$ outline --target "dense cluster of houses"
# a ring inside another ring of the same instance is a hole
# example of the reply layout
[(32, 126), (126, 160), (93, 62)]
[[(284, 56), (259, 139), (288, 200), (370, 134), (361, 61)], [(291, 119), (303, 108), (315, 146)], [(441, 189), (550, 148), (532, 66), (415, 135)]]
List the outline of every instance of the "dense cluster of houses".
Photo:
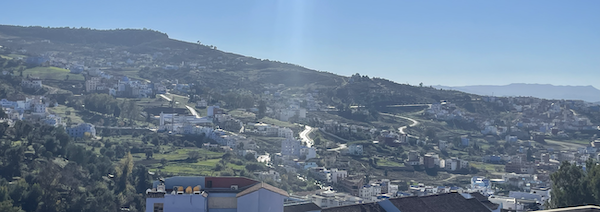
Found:
[(568, 136), (564, 131), (591, 130), (598, 130), (599, 126), (593, 125), (589, 119), (575, 113), (573, 109), (584, 111), (600, 111), (600, 106), (582, 101), (576, 100), (556, 100), (556, 101), (525, 97), (514, 97), (500, 98), (488, 96), (482, 98), (482, 101), (487, 102), (501, 106), (506, 106), (520, 115), (510, 123), (497, 124), (502, 121), (491, 118), (482, 118), (466, 112), (455, 104), (445, 101), (431, 105), (425, 112), (425, 116), (438, 120), (455, 120), (467, 122), (473, 122), (481, 129), (481, 133), (485, 135), (503, 135), (509, 132), (515, 135), (522, 131), (550, 135), (557, 135)]
[(150, 83), (142, 81), (132, 80), (125, 76), (118, 78), (112, 76), (101, 71), (90, 71), (92, 77), (91, 77), (85, 81), (85, 86), (86, 92), (91, 93), (106, 93), (116, 97), (139, 98), (148, 98), (153, 96), (156, 94), (161, 94), (166, 93), (166, 87), (160, 83)]
[(4, 120), (11, 124), (15, 121), (20, 120), (24, 120), (41, 123), (57, 127), (65, 127), (66, 131), (71, 137), (80, 138), (85, 136), (92, 137), (96, 135), (96, 133), (94, 125), (87, 123), (80, 123), (69, 126), (63, 122), (62, 117), (48, 112), (47, 108), (51, 106), (58, 106), (58, 104), (50, 105), (45, 100), (45, 96), (34, 96), (32, 97), (27, 97), (23, 100), (11, 101), (4, 99), (0, 100), (0, 104), (3, 111), (7, 114), (7, 118)]

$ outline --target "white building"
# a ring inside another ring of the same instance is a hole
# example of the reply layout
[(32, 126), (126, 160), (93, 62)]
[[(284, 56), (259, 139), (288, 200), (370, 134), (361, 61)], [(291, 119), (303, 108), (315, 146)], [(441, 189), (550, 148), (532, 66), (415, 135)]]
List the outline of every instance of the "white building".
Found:
[(335, 169), (331, 169), (331, 181), (334, 183), (338, 183), (338, 181), (342, 179), (347, 177), (348, 176), (347, 171), (343, 170), (339, 170), (334, 168)]
[(314, 147), (310, 147), (302, 146), (300, 150), (300, 156), (304, 155), (305, 156), (305, 160), (309, 160), (310, 159), (315, 158), (317, 157), (316, 150)]
[(286, 139), (282, 141), (281, 148), (281, 154), (284, 156), (288, 155), (295, 156), (299, 156), (300, 154), (301, 145), (301, 141), (298, 140), (293, 138), (286, 138)]
[(447, 149), (448, 145), (448, 142), (443, 140), (440, 140), (439, 143), (439, 148), (440, 150), (444, 150)]
[(278, 131), (277, 136), (280, 137), (288, 138), (292, 138), (294, 133), (293, 132), (292, 130), (286, 127), (282, 128), (278, 128)]
[(236, 212), (282, 212), (284, 207), (284, 199), (289, 196), (285, 191), (267, 184), (246, 178), (240, 177), (172, 177), (164, 180), (164, 182), (155, 182), (153, 188), (146, 191), (146, 212), (169, 212), (192, 211), (204, 212), (213, 211)]
[(261, 180), (265, 180), (269, 179), (274, 181), (277, 182), (281, 182), (281, 178), (279, 173), (273, 170), (268, 170), (270, 171), (258, 172), (254, 172), (254, 173), (260, 181)]
[(100, 78), (98, 77), (93, 77), (89, 80), (86, 80), (85, 83), (86, 88), (86, 92), (93, 92), (97, 90), (97, 88), (100, 84)]
[(48, 111), (46, 111), (47, 106), (46, 104), (39, 102), (38, 103), (34, 103), (33, 106), (33, 111), (32, 111), (33, 113), (44, 114)]
[(377, 195), (381, 194), (382, 187), (378, 184), (367, 184), (369, 185), (364, 185), (363, 187), (359, 189), (359, 197), (368, 202), (376, 201), (377, 197)]
[(28, 78), (26, 79), (22, 79), (21, 86), (25, 88), (36, 89), (41, 89), (43, 85), (42, 84), (42, 80), (38, 79), (32, 79)]
[(491, 203), (502, 205), (502, 209), (508, 210), (512, 210), (521, 211), (524, 209), (524, 205), (518, 203), (516, 199), (511, 197), (499, 196), (491, 196), (487, 198)]
[(196, 107), (207, 107), (208, 105), (206, 100), (204, 99), (202, 99), (198, 101), (197, 100)]
[(350, 205), (356, 204), (363, 203), (363, 200), (361, 198), (350, 195), (351, 194), (337, 192), (333, 191), (322, 191), (312, 196), (311, 197), (311, 201), (321, 208), (335, 207), (339, 206)]

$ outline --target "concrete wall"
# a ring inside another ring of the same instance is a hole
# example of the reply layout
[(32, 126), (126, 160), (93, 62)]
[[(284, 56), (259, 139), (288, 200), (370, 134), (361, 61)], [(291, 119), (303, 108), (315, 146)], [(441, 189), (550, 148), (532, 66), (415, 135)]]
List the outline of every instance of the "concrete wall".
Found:
[(283, 207), (284, 198), (286, 198), (282, 195), (265, 189), (261, 189), (257, 191), (259, 194), (259, 210), (255, 212), (283, 212), (284, 206)]
[(154, 203), (164, 203), (164, 198), (146, 198), (146, 212), (153, 212)]
[(186, 211), (206, 211), (206, 198), (201, 195), (192, 195), (189, 194), (185, 195), (165, 195), (165, 203), (164, 210), (165, 212)]
[(283, 212), (284, 207), (283, 206), (284, 196), (266, 189), (262, 188), (257, 191), (242, 196), (237, 199), (238, 203), (238, 208), (237, 212)]
[(244, 212), (249, 211), (247, 212), (254, 211), (258, 211), (259, 207), (259, 192), (253, 192), (248, 194), (247, 194), (237, 198), (237, 203), (238, 207), (237, 212)]
[(164, 203), (164, 212), (190, 211), (197, 211), (201, 212), (206, 211), (207, 207), (206, 206), (206, 199), (201, 195), (195, 195), (186, 194), (182, 195), (167, 195), (163, 198), (146, 198), (146, 212), (152, 212), (154, 207), (154, 203)]
[(235, 210), (238, 206), (237, 207), (237, 202), (236, 193), (209, 193), (208, 200), (208, 207), (210, 211), (216, 211), (213, 209), (233, 209)]

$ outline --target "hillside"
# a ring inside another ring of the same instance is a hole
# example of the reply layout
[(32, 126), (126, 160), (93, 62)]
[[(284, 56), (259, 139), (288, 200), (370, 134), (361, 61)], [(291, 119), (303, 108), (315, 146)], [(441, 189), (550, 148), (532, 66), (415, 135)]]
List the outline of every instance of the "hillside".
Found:
[[(365, 105), (419, 103), (429, 103), (458, 98), (462, 99), (464, 95), (457, 92), (403, 85), (384, 79), (371, 79), (357, 83), (348, 83), (350, 78), (326, 72), (311, 70), (297, 65), (254, 58), (222, 51), (213, 46), (186, 42), (170, 39), (167, 34), (151, 30), (128, 29), (106, 30), (96, 30), (85, 28), (59, 28), (27, 27), (0, 25), (0, 44), (11, 49), (25, 49), (24, 55), (35, 56), (39, 55), (65, 58), (69, 61), (83, 62), (87, 67), (99, 67), (117, 72), (127, 70), (123, 75), (150, 80), (178, 80), (185, 83), (193, 83), (197, 90), (211, 90), (222, 93), (237, 90), (247, 90), (257, 94), (263, 93), (266, 87), (283, 84), (285, 88), (293, 88), (318, 90), (329, 95), (324, 97), (323, 101), (330, 104), (356, 104)], [(177, 68), (167, 70), (168, 66)]]
[(25, 39), (43, 39), (55, 42), (62, 42), (74, 44), (85, 44), (102, 43), (116, 45), (134, 46), (149, 42), (168, 39), (166, 34), (150, 30), (125, 29), (109, 30), (98, 30), (86, 28), (69, 28), (67, 27), (61, 28), (27, 27), (0, 25), (0, 32), (9, 38), (14, 37)]
[(480, 95), (509, 96), (523, 96), (528, 97), (528, 96), (547, 99), (551, 99), (582, 100), (590, 102), (595, 102), (600, 101), (600, 91), (592, 86), (559, 86), (547, 84), (534, 84), (515, 83), (501, 86), (487, 85), (461, 86), (454, 87), (442, 86), (433, 86), (442, 89), (455, 90)]

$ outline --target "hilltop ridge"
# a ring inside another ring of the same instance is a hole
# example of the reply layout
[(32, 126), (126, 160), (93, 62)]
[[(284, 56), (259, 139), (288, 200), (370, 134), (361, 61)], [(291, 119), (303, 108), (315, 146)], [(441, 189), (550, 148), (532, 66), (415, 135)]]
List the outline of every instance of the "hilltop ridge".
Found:
[[(123, 70), (139, 70), (134, 76), (150, 80), (164, 79), (171, 80), (176, 79), (184, 83), (193, 83), (199, 90), (205, 88), (222, 92), (228, 92), (234, 90), (248, 90), (254, 93), (263, 93), (266, 87), (281, 84), (288, 88), (313, 89), (337, 98), (322, 98), (328, 104), (352, 104), (365, 105), (388, 104), (431, 103), (444, 99), (453, 99), (459, 96), (462, 100), (464, 94), (452, 91), (443, 91), (431, 88), (406, 85), (379, 78), (350, 82), (352, 78), (323, 71), (312, 70), (298, 65), (264, 59), (260, 59), (222, 51), (211, 45), (187, 42), (171, 39), (166, 33), (145, 29), (132, 29), (98, 30), (86, 28), (67, 28), (27, 27), (0, 25), (0, 44), (13, 49), (27, 49), (26, 54), (31, 56), (44, 55), (57, 55), (70, 61), (84, 62), (86, 67), (99, 67), (119, 73)], [(358, 75), (362, 79), (366, 77)]]
[(16, 37), (26, 39), (41, 39), (50, 40), (54, 42), (62, 42), (76, 44), (85, 44), (102, 43), (116, 45), (134, 46), (149, 42), (169, 39), (167, 34), (152, 30), (144, 29), (126, 29), (104, 30), (85, 28), (73, 28), (67, 27), (55, 28), (36, 26), (25, 27), (8, 25), (0, 25), (0, 31), (5, 37), (9, 38)]

